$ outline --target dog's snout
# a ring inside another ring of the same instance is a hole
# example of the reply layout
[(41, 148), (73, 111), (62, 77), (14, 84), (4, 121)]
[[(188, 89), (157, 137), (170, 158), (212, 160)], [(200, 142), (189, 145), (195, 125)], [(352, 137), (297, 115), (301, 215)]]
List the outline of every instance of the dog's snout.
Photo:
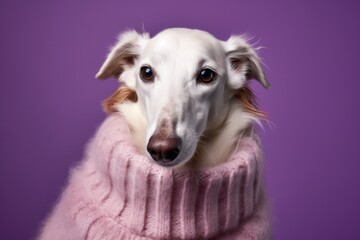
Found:
[(167, 165), (171, 162), (176, 159), (176, 158), (179, 154), (181, 149), (181, 145), (182, 141), (179, 137), (165, 137), (160, 134), (155, 134), (150, 138), (147, 146), (147, 150), (153, 159), (157, 162), (162, 165)]

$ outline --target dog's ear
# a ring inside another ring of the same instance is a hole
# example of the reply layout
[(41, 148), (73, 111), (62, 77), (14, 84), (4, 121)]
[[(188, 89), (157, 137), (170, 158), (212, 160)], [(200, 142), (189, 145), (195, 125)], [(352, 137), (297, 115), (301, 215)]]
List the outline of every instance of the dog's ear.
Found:
[[(149, 38), (149, 35), (146, 33), (140, 34), (133, 30), (124, 33), (120, 35), (116, 44), (111, 50), (102, 66), (99, 71), (96, 75), (96, 78), (101, 79), (107, 79), (113, 77), (119, 79), (121, 74), (126, 70), (130, 69), (134, 64), (136, 60), (141, 52), (144, 45)], [(135, 80), (133, 76), (127, 76), (122, 79), (121, 80), (130, 88), (134, 89), (135, 85)]]
[(261, 62), (257, 54), (255, 49), (246, 41), (244, 37), (240, 36), (232, 36), (226, 41), (222, 43), (224, 47), (226, 56), (226, 60), (229, 76), (229, 82), (230, 86), (234, 89), (238, 89), (245, 85), (248, 80), (255, 79), (259, 81), (265, 88), (269, 88), (271, 86), (266, 79), (264, 72), (262, 68)]

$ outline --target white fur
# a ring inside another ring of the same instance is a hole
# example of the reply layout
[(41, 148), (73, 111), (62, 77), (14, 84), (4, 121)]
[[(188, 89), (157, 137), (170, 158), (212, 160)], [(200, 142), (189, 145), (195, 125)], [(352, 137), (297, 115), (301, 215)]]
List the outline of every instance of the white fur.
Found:
[[(146, 34), (139, 34), (133, 31), (126, 33), (122, 35), (98, 73), (96, 77), (107, 78), (111, 73), (111, 69), (121, 68), (121, 74), (119, 80), (131, 89), (135, 91), (139, 99), (136, 103), (126, 102), (116, 104), (115, 108), (125, 116), (133, 133), (134, 143), (141, 152), (151, 157), (145, 150), (149, 139), (159, 127), (159, 123), (164, 119), (176, 120), (175, 134), (182, 139), (182, 147), (180, 153), (173, 162), (171, 166), (181, 166), (202, 167), (213, 166), (224, 162), (232, 151), (241, 131), (249, 127), (255, 121), (259, 121), (256, 117), (244, 111), (240, 101), (234, 98), (236, 91), (245, 85), (247, 80), (246, 73), (250, 70), (254, 75), (265, 87), (270, 86), (266, 80), (258, 58), (254, 49), (241, 36), (232, 36), (225, 42), (218, 40), (208, 33), (198, 30), (176, 28), (166, 30), (151, 38)], [(216, 72), (217, 78), (212, 84), (199, 84), (196, 80), (200, 61), (202, 63), (201, 68), (211, 68)], [(155, 82), (144, 82), (139, 75), (140, 68), (145, 65), (151, 66), (156, 73)], [(123, 52), (135, 54), (132, 64), (119, 64)], [(241, 64), (234, 68), (231, 63), (236, 58)], [(131, 49), (122, 49), (126, 43), (131, 43)]]

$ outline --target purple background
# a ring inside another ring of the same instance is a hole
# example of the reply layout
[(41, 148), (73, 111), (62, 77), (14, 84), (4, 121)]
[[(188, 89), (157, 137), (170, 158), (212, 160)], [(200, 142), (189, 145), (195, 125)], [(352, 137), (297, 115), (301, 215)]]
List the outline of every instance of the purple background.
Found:
[(275, 239), (360, 239), (359, 217), (360, 189), (360, 148), (358, 139), (360, 127), (359, 103), (360, 99), (359, 58), (360, 54), (359, 5), (356, 1), (257, 1), (136, 1), (83, 1), (15, 1), (0, 1), (0, 110), (0, 217), (0, 239), (30, 239), (34, 237), (41, 222), (53, 206), (66, 182), (69, 168), (81, 159), (85, 145), (105, 116), (100, 107), (100, 102), (114, 91), (117, 85), (114, 80), (102, 81), (95, 80), (94, 76), (119, 32), (129, 29), (145, 30), (153, 34), (167, 27), (187, 27), (203, 29), (224, 40), (234, 33), (250, 33), (259, 44), (266, 47), (260, 54), (267, 65), (266, 72), (273, 88), (264, 91), (258, 83), (252, 83), (257, 93), (262, 108), (268, 112), (274, 125), (261, 132), (266, 160), (266, 182), (274, 213)]

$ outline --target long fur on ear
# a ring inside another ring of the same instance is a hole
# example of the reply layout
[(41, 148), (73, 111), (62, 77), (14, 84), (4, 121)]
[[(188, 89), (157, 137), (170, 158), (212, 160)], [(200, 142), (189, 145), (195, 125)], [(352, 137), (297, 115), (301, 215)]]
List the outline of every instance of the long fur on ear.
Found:
[(117, 91), (112, 94), (111, 96), (104, 100), (102, 104), (103, 108), (103, 110), (107, 113), (114, 112), (118, 111), (114, 108), (115, 104), (121, 103), (125, 101), (134, 102), (136, 102), (138, 98), (136, 92), (132, 90), (126, 86), (122, 85), (124, 86), (119, 87)]
[[(148, 33), (140, 34), (133, 30), (124, 33), (120, 35), (116, 44), (111, 50), (96, 76), (96, 78), (101, 79), (107, 79), (113, 77), (119, 79), (121, 74), (126, 70), (131, 69), (137, 57), (138, 57), (145, 42), (149, 37)], [(127, 78), (122, 80), (128, 87), (133, 88), (135, 87), (135, 79), (130, 78), (130, 80), (127, 75)]]
[(259, 111), (258, 105), (256, 100), (256, 96), (249, 86), (246, 83), (246, 85), (240, 88), (235, 95), (236, 98), (241, 102), (245, 112), (249, 113), (255, 117), (261, 120), (267, 119), (267, 117), (266, 113), (260, 110)]
[(261, 65), (261, 62), (257, 54), (255, 49), (241, 36), (232, 36), (225, 42), (223, 42), (224, 47), (227, 58), (227, 62), (229, 75), (229, 80), (230, 86), (234, 89), (240, 89), (248, 80), (255, 79), (259, 81), (265, 88), (269, 88), (271, 86), (267, 81)]

